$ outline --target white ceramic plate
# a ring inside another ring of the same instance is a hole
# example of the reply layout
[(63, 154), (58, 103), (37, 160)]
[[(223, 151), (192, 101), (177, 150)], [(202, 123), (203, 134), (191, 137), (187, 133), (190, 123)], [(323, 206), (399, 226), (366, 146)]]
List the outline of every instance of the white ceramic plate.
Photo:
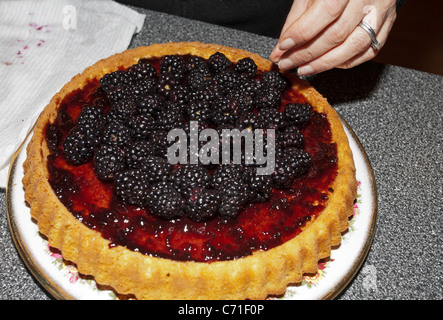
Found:
[[(354, 216), (351, 220), (349, 230), (343, 235), (342, 244), (331, 252), (330, 259), (319, 264), (319, 272), (313, 276), (305, 276), (300, 284), (289, 287), (283, 297), (272, 297), (268, 299), (331, 299), (337, 296), (350, 282), (362, 265), (370, 248), (375, 231), (377, 216), (377, 191), (371, 165), (364, 149), (350, 126), (342, 119), (354, 156), (359, 184), (357, 201), (354, 206)], [(14, 156), (11, 166), (6, 193), (7, 212), (10, 229), (16, 246), (23, 260), (30, 271), (48, 292), (58, 299), (116, 299), (120, 298), (110, 289), (98, 288), (93, 278), (80, 275), (74, 265), (65, 262), (57, 251), (48, 247), (48, 243), (38, 230), (37, 224), (31, 219), (29, 207), (25, 204), (23, 187), (22, 183), (23, 173), (22, 165), (26, 157), (25, 147), (29, 141), (29, 136)]]

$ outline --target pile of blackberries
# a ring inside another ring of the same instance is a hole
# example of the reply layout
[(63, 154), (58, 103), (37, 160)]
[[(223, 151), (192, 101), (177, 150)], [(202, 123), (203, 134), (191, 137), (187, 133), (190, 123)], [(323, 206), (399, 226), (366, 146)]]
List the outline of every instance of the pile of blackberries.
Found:
[[(147, 208), (153, 213), (165, 219), (175, 219), (185, 215), (196, 221), (206, 220), (214, 216), (235, 217), (247, 203), (269, 200), (274, 188), (289, 188), (294, 180), (308, 171), (312, 161), (308, 153), (303, 150), (304, 138), (301, 130), (309, 121), (312, 110), (308, 104), (288, 104), (284, 111), (280, 111), (282, 94), (288, 86), (287, 80), (277, 71), (259, 72), (253, 59), (245, 58), (233, 64), (224, 54), (217, 52), (207, 59), (191, 55), (170, 55), (157, 59), (142, 59), (132, 67), (106, 74), (100, 81), (100, 90), (105, 91), (110, 107), (106, 113), (102, 106), (89, 105), (84, 107), (75, 126), (63, 142), (64, 156), (69, 163), (77, 165), (92, 161), (98, 178), (115, 184), (115, 192), (126, 203)], [(167, 160), (167, 151), (171, 143), (167, 139), (168, 131), (175, 128), (189, 129), (189, 121), (198, 121), (200, 128), (227, 129), (276, 129), (276, 148), (275, 171), (270, 175), (257, 175), (255, 164), (185, 164), (172, 166)]]

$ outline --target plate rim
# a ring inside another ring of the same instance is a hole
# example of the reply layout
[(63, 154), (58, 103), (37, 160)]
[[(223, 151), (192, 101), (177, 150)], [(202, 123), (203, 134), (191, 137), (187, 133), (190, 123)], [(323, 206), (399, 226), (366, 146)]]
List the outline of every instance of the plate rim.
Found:
[(29, 271), (45, 290), (54, 298), (58, 300), (73, 300), (74, 298), (53, 282), (38, 265), (34, 260), (28, 249), (24, 243), (14, 219), (12, 194), (13, 176), (17, 167), (17, 159), (26, 143), (33, 132), (33, 128), (18, 148), (11, 158), (10, 166), (9, 166), (7, 182), (5, 195), (6, 199), (6, 213), (10, 232), (14, 243), (19, 255)]
[[(21, 238), (20, 233), (14, 220), (12, 192), (13, 177), (17, 168), (17, 159), (29, 138), (33, 133), (33, 127), (24, 140), (12, 156), (9, 168), (6, 189), (6, 213), (10, 232), (14, 243), (19, 255), (29, 271), (45, 290), (53, 297), (58, 300), (72, 300), (76, 299), (53, 281), (50, 278), (38, 265), (34, 260), (28, 249)], [(378, 194), (374, 172), (369, 157), (360, 140), (350, 125), (344, 119), (337, 111), (339, 119), (350, 134), (363, 158), (365, 164), (368, 170), (369, 183), (371, 187), (372, 208), (370, 226), (365, 239), (364, 244), (361, 248), (350, 270), (339, 280), (337, 284), (319, 298), (319, 300), (331, 300), (336, 298), (345, 289), (361, 268), (365, 261), (374, 240), (378, 217)]]
[(373, 169), (368, 155), (363, 145), (353, 129), (336, 110), (340, 120), (354, 139), (359, 150), (368, 169), (368, 176), (371, 187), (372, 201), (372, 210), (370, 227), (364, 245), (361, 249), (356, 260), (351, 269), (339, 282), (336, 286), (336, 289), (325, 295), (322, 299), (330, 300), (335, 299), (344, 290), (359, 271), (366, 260), (374, 239), (378, 218), (378, 190), (376, 185), (376, 181)]

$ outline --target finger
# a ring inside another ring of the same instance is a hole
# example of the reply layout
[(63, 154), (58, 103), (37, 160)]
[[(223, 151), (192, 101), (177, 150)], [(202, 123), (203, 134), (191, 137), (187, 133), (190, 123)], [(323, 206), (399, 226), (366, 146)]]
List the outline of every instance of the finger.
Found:
[(303, 14), (312, 3), (312, 0), (295, 0), (292, 5), (284, 24), (282, 30), (280, 34), (280, 37), (286, 32), (287, 28)]
[(375, 57), (386, 42), (389, 34), (392, 28), (394, 22), (396, 18), (396, 12), (394, 11), (389, 18), (385, 20), (385, 21), (381, 27), (379, 33), (377, 34), (377, 38), (380, 44), (379, 50), (374, 50), (371, 46), (369, 49), (362, 53), (353, 57), (347, 61), (342, 64), (337, 66), (337, 68), (346, 69), (354, 67), (372, 59)]
[[(292, 5), (284, 24), (282, 30), (280, 34), (280, 37), (286, 32), (287, 28), (305, 12), (310, 4), (311, 4), (312, 0), (295, 0)], [(285, 52), (284, 50), (280, 50), (277, 42), (277, 44), (274, 48), (270, 56), (270, 60), (276, 63), (277, 63), (280, 58), (281, 55)]]
[[(363, 3), (360, 1), (350, 1), (344, 11), (342, 15), (331, 24), (312, 41), (298, 48), (286, 51), (284, 54), (280, 55), (281, 64), (281, 68), (285, 69), (304, 64), (317, 58), (343, 42), (353, 31), (364, 16), (363, 9)], [(290, 59), (287, 61), (283, 61), (283, 59)]]
[[(308, 63), (303, 65), (298, 68), (298, 73), (300, 76), (304, 76), (329, 70), (343, 64), (355, 56), (367, 51), (371, 45), (371, 38), (367, 32), (361, 27), (357, 27), (345, 41), (340, 45), (331, 50), (320, 57)], [(373, 30), (377, 33), (376, 29)]]
[(301, 16), (289, 26), (281, 37), (277, 47), (281, 50), (287, 50), (304, 44), (314, 38), (339, 16), (340, 16), (346, 7), (349, 0), (314, 0), (313, 2)]

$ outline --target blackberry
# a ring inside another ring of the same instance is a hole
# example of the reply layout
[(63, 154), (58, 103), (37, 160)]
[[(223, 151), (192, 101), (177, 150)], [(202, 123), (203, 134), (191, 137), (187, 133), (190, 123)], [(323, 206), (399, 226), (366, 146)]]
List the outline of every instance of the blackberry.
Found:
[(253, 193), (253, 200), (260, 202), (267, 201), (265, 200), (269, 199), (272, 193), (273, 181), (272, 176), (268, 175), (256, 175), (256, 168), (247, 168), (244, 172), (243, 176), (243, 180), (246, 182)]
[(215, 53), (209, 57), (208, 62), (209, 68), (212, 73), (215, 74), (221, 71), (229, 69), (231, 66), (231, 62), (223, 53), (217, 52)]
[(283, 189), (288, 188), (291, 186), (295, 176), (295, 172), (288, 158), (284, 158), (277, 156), (275, 158), (275, 167), (274, 171), (272, 175), (274, 187)]
[(239, 85), (241, 81), (239, 74), (229, 69), (218, 72), (214, 77), (214, 80), (216, 84), (217, 84), (223, 88), (224, 92), (229, 92), (229, 90), (231, 90), (236, 89)]
[(201, 58), (197, 56), (191, 56), (186, 63), (186, 68), (188, 72), (194, 71), (195, 70), (201, 72), (206, 75), (209, 75), (209, 70), (208, 66), (205, 61)]
[(217, 214), (220, 204), (220, 198), (218, 194), (215, 190), (209, 189), (204, 189), (191, 195), (189, 199), (187, 200), (185, 208), (186, 215), (191, 219), (195, 221), (203, 221), (207, 220)]
[(118, 87), (125, 86), (129, 85), (131, 82), (131, 75), (127, 72), (123, 70), (119, 70), (106, 74), (99, 80), (101, 88), (106, 92), (108, 93), (112, 91)]
[(154, 118), (150, 115), (148, 114), (136, 114), (131, 117), (128, 122), (128, 126), (131, 130), (131, 133), (134, 140), (143, 140), (148, 138), (151, 130), (155, 129), (156, 122)]
[(94, 150), (98, 143), (98, 135), (96, 130), (90, 128), (85, 126), (75, 126), (68, 134), (63, 143), (63, 149), (66, 160), (70, 163), (76, 165), (82, 164), (92, 159), (94, 154)]
[(134, 102), (130, 101), (123, 100), (118, 103), (112, 106), (109, 112), (106, 117), (108, 122), (112, 122), (115, 121), (124, 124), (136, 113), (136, 107)]
[(188, 104), (191, 99), (191, 93), (190, 89), (186, 86), (182, 85), (178, 85), (169, 92), (169, 99), (172, 103), (176, 104), (182, 108)]
[(179, 82), (175, 76), (170, 74), (171, 73), (161, 74), (160, 76), (157, 83), (157, 92), (166, 97), (169, 97), (170, 93), (177, 86)]
[(212, 79), (209, 74), (206, 74), (197, 70), (193, 70), (191, 71), (190, 71), (187, 77), (187, 81), (189, 88), (193, 91), (195, 91), (206, 88), (212, 83)]
[(278, 109), (270, 108), (264, 108), (259, 111), (258, 116), (263, 125), (266, 129), (272, 129), (279, 130), (285, 128), (287, 124), (286, 118), (284, 113), (277, 110)]
[(149, 155), (142, 158), (140, 163), (139, 168), (148, 174), (148, 182), (152, 184), (162, 181), (167, 181), (171, 172), (171, 165), (163, 158), (153, 155)]
[(136, 99), (144, 95), (155, 92), (157, 84), (155, 80), (151, 78), (146, 78), (148, 79), (142, 79), (135, 82), (129, 89), (130, 94)]
[(114, 121), (109, 124), (104, 130), (100, 141), (104, 144), (117, 146), (122, 148), (131, 142), (131, 132), (129, 128), (122, 124), (118, 122)]
[(284, 129), (284, 131), (278, 135), (278, 140), (281, 146), (281, 147), (286, 148), (291, 147), (302, 148), (304, 143), (304, 137), (302, 133), (298, 128), (297, 126), (290, 126)]
[(222, 197), (220, 204), (219, 210), (218, 211), (219, 215), (228, 218), (233, 218), (238, 215), (238, 214), (243, 207), (244, 203), (244, 202), (241, 198), (237, 197)]
[(149, 62), (139, 61), (138, 63), (130, 67), (128, 71), (130, 75), (134, 80), (138, 81), (144, 79), (154, 79), (157, 73), (155, 69)]
[(212, 109), (209, 103), (204, 101), (192, 101), (187, 107), (186, 114), (187, 112), (188, 120), (190, 121), (194, 121), (205, 122), (210, 120), (212, 116)]
[(241, 130), (246, 129), (246, 128), (251, 130), (258, 129), (262, 129), (263, 127), (263, 123), (261, 119), (258, 115), (251, 111), (247, 112), (245, 112), (241, 114), (237, 120), (237, 127)]
[(251, 197), (251, 191), (246, 183), (241, 178), (233, 180), (221, 190), (219, 190), (221, 202), (220, 201), (219, 214), (222, 216), (231, 218), (236, 216), (248, 201)]
[(236, 178), (230, 181), (228, 182), (230, 183), (225, 183), (224, 187), (218, 190), (221, 195), (226, 198), (227, 197), (238, 197), (241, 199), (243, 199), (243, 203), (246, 203), (251, 196), (250, 190), (248, 184), (246, 183), (245, 182), (243, 178), (243, 174), (238, 178)]
[(236, 63), (235, 67), (235, 71), (248, 77), (254, 77), (256, 74), (257, 70), (257, 66), (254, 61), (251, 58), (248, 57), (241, 59)]
[(166, 107), (166, 108), (161, 110), (158, 114), (157, 119), (157, 128), (161, 130), (169, 130), (182, 127), (184, 120), (183, 114), (179, 106), (170, 102)]
[(155, 115), (165, 106), (165, 102), (164, 98), (159, 95), (155, 94), (147, 94), (142, 96), (136, 101), (135, 105), (138, 112), (142, 114), (148, 114)]
[(258, 82), (253, 79), (245, 78), (239, 83), (238, 91), (251, 97), (254, 97), (259, 89), (260, 87)]
[(155, 129), (157, 130), (155, 130), (151, 131), (150, 136), (148, 140), (148, 142), (152, 149), (154, 155), (155, 155), (166, 158), (167, 157), (167, 153), (168, 147), (172, 145), (174, 143), (167, 140), (168, 131)]
[(208, 170), (202, 166), (194, 165), (190, 164), (186, 164), (181, 166), (177, 169), (171, 173), (170, 180), (176, 190), (185, 197), (189, 199), (191, 192), (195, 192), (211, 185), (211, 176)]
[(173, 219), (178, 218), (184, 215), (184, 206), (185, 204), (179, 193), (175, 190), (171, 183), (163, 181), (156, 184), (152, 185), (149, 190), (146, 203), (148, 208), (152, 214), (156, 215), (161, 218), (166, 219)]
[(279, 107), (281, 100), (281, 95), (280, 91), (272, 87), (265, 87), (258, 91), (254, 99), (255, 104), (258, 109), (269, 108), (275, 108)]
[(123, 101), (125, 102), (134, 101), (135, 97), (130, 86), (118, 86), (107, 93), (107, 97), (112, 107), (113, 106), (117, 104), (118, 104)]
[(77, 124), (81, 126), (86, 126), (92, 128), (96, 128), (98, 129), (103, 128), (104, 125), (106, 120), (103, 112), (101, 108), (91, 105), (90, 105), (83, 108), (77, 120)]
[(163, 75), (168, 74), (170, 75), (177, 80), (179, 80), (183, 79), (185, 71), (186, 71), (186, 65), (182, 57), (177, 55), (167, 55), (162, 58), (162, 59), (160, 63), (160, 73)]
[(308, 152), (304, 150), (295, 148), (287, 148), (283, 150), (283, 154), (291, 168), (293, 169), (295, 177), (299, 177), (308, 172), (312, 165), (312, 159)]
[(293, 104), (289, 104), (287, 105), (285, 110), (285, 114), (289, 122), (296, 125), (301, 125), (305, 124), (310, 120), (311, 112), (311, 106), (308, 104), (295, 103)]
[(261, 81), (261, 83), (265, 86), (274, 88), (281, 92), (288, 86), (288, 83), (281, 73), (275, 70), (271, 70), (263, 74)]
[(244, 112), (248, 112), (253, 111), (254, 107), (254, 96), (246, 92), (238, 90), (233, 90), (227, 94), (227, 98), (235, 101), (237, 105), (238, 113), (238, 114), (242, 114)]
[(238, 112), (237, 108), (238, 106), (235, 100), (231, 99), (227, 97), (222, 97), (218, 99), (213, 103), (213, 111), (212, 120), (215, 124), (219, 125), (224, 124), (235, 124), (236, 116)]
[(140, 206), (144, 206), (148, 198), (148, 194), (150, 190), (150, 185), (148, 182), (148, 174), (138, 169), (132, 169), (121, 171), (116, 173), (114, 179), (115, 187), (115, 191), (117, 195), (121, 198), (123, 202), (134, 205)]
[(210, 102), (215, 101), (219, 99), (223, 96), (223, 90), (220, 86), (216, 84), (213, 84), (209, 87), (190, 92), (190, 100), (197, 101), (205, 101)]
[(212, 176), (212, 184), (215, 189), (221, 190), (229, 185), (232, 182), (230, 181), (239, 180), (242, 178), (242, 166), (234, 164), (230, 164), (226, 165), (220, 165), (217, 169)]
[(256, 196), (255, 200), (258, 201), (264, 201), (268, 200), (271, 196), (272, 192), (273, 182), (272, 177), (268, 175), (256, 175), (249, 183), (251, 189), (255, 192), (256, 192)]
[(120, 147), (107, 145), (103, 145), (95, 152), (94, 161), (94, 165), (95, 171), (98, 177), (103, 180), (112, 180), (117, 172), (122, 171), (125, 167), (125, 155)]
[(126, 146), (125, 151), (125, 158), (126, 166), (131, 169), (136, 169), (141, 167), (143, 160), (149, 156), (153, 155), (153, 149), (150, 143), (144, 140), (135, 141)]

